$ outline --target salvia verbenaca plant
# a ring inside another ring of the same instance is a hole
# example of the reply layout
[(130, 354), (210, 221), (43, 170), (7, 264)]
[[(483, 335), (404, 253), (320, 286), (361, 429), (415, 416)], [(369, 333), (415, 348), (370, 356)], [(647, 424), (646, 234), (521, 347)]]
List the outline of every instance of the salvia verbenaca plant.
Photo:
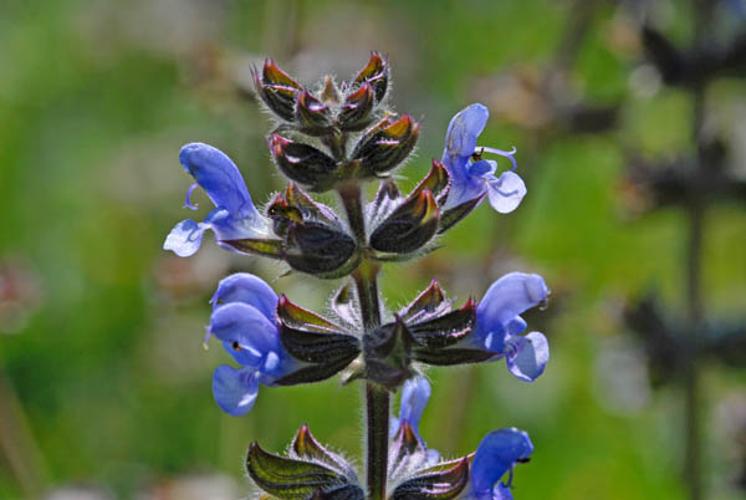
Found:
[[(423, 374), (427, 367), (505, 360), (510, 373), (522, 381), (532, 381), (542, 374), (549, 357), (547, 339), (539, 332), (528, 332), (521, 313), (546, 303), (550, 291), (538, 274), (510, 273), (494, 281), (481, 300), (468, 299), (460, 308), (451, 302), (436, 280), (398, 312), (384, 310), (376, 281), (385, 262), (410, 260), (434, 249), (437, 238), (486, 200), (499, 214), (514, 211), (527, 191), (516, 171), (515, 151), (480, 146), (476, 143), (488, 119), (487, 107), (474, 103), (456, 114), (447, 129), (443, 155), (410, 193), (401, 193), (391, 174), (413, 153), (421, 126), (409, 115), (397, 115), (388, 104), (390, 74), (389, 61), (376, 52), (352, 80), (339, 83), (327, 76), (317, 87), (305, 87), (270, 60), (253, 72), (257, 93), (277, 124), (266, 140), (274, 163), (290, 181), (284, 190), (274, 195), (262, 211), (256, 207), (236, 165), (221, 150), (198, 142), (182, 147), (179, 161), (196, 182), (188, 189), (185, 206), (196, 210), (191, 193), (200, 186), (215, 206), (200, 223), (190, 219), (178, 223), (167, 237), (163, 247), (185, 258), (197, 252), (205, 232), (211, 229), (219, 246), (233, 252), (259, 255), (283, 261), (293, 270), (323, 278), (345, 278), (325, 316), (300, 307), (252, 274), (238, 273), (221, 280), (213, 297), (208, 337), (220, 340), (236, 365), (219, 365), (213, 375), (213, 396), (220, 409), (234, 416), (246, 415), (254, 406), (260, 388), (318, 382), (340, 373), (344, 384), (360, 379), (365, 383), (367, 452), (365, 483), (348, 460), (319, 443), (306, 426), (301, 426), (286, 453), (279, 456), (251, 443), (246, 460), (247, 471), (265, 498), (318, 499), (448, 499), (452, 498), (509, 499), (514, 466), (529, 459), (534, 447), (527, 433), (511, 427), (488, 433), (473, 454), (447, 461), (420, 436), (419, 423), (432, 388)], [(342, 213), (315, 200), (311, 193), (336, 192)], [(399, 418), (391, 417), (390, 398), (401, 387)], [(368, 200), (363, 187), (372, 181), (379, 184), (377, 194)], [(500, 172), (490, 156), (506, 159), (511, 167)]]

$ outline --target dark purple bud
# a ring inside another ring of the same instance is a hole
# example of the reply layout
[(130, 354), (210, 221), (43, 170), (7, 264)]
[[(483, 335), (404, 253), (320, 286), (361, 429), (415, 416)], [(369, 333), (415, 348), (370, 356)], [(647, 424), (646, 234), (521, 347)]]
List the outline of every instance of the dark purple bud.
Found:
[(425, 320), (419, 320), (409, 324), (409, 328), (419, 347), (426, 349), (441, 349), (455, 344), (468, 335), (471, 331), (476, 319), (476, 302), (471, 297), (461, 308), (439, 315), (431, 314), (427, 315)]
[(269, 109), (282, 119), (289, 121), (294, 120), (295, 103), (297, 94), (302, 90), (302, 86), (289, 75), (280, 68), (272, 59), (268, 58), (264, 62), (261, 78), (256, 69), (252, 70), (253, 75), (257, 92)]
[(291, 224), (300, 224), (308, 220), (313, 220), (325, 223), (332, 226), (340, 226), (338, 218), (329, 207), (315, 201), (297, 185), (290, 182), (284, 192), (275, 194), (266, 209), (266, 216), (273, 221), (273, 227), (275, 234), (285, 237)]
[(280, 236), (285, 236), (291, 223), (302, 223), (303, 219), (303, 215), (300, 209), (294, 206), (290, 205), (285, 196), (281, 193), (277, 193), (267, 206), (266, 211), (267, 215), (273, 222), (273, 229), (275, 233)]
[(388, 86), (389, 74), (389, 66), (387, 60), (384, 59), (380, 53), (373, 51), (368, 62), (365, 67), (360, 70), (355, 78), (353, 83), (359, 85), (367, 83), (372, 87), (377, 101), (380, 102), (385, 97)]
[(382, 326), (366, 334), (363, 338), (363, 347), (366, 369), (365, 378), (391, 389), (398, 387), (408, 378), (412, 376), (411, 366), (411, 350), (413, 339), (407, 327), (398, 316), (394, 322)]
[(329, 189), (336, 181), (337, 164), (334, 160), (319, 150), (311, 146), (293, 141), (275, 133), (269, 137), (270, 151), (280, 170), (290, 179), (306, 186), (313, 191), (323, 191)]
[(419, 136), (419, 125), (408, 115), (404, 115), (395, 121), (392, 117), (386, 117), (365, 133), (356, 146), (352, 156), (359, 164), (364, 175), (371, 176), (383, 174), (393, 169), (408, 157), (413, 150)]
[(413, 194), (378, 225), (371, 235), (370, 240), (371, 247), (378, 251), (390, 253), (407, 254), (417, 251), (433, 238), (438, 228), (440, 213), (437, 203), (432, 193), (428, 188)]
[(361, 85), (356, 91), (348, 95), (339, 113), (337, 120), (341, 129), (347, 131), (357, 131), (361, 130), (370, 124), (375, 103), (375, 94), (372, 86), (366, 82)]
[(360, 343), (356, 337), (342, 333), (340, 327), (314, 313), (294, 304), (283, 295), (278, 300), (277, 316), (280, 323), (280, 339), (286, 351), (294, 358), (301, 361), (299, 369), (275, 381), (275, 385), (291, 385), (318, 381), (331, 377), (348, 366), (360, 353)]
[(304, 272), (326, 278), (334, 278), (346, 274), (356, 266), (359, 259), (356, 242), (353, 238), (341, 229), (319, 222), (310, 221), (300, 224), (292, 224), (287, 230), (285, 259), (291, 267), (299, 271)]
[(330, 108), (312, 95), (306, 89), (298, 94), (296, 101), (295, 114), (296, 120), (304, 133), (316, 136), (324, 134), (328, 132), (332, 124), (331, 113)]

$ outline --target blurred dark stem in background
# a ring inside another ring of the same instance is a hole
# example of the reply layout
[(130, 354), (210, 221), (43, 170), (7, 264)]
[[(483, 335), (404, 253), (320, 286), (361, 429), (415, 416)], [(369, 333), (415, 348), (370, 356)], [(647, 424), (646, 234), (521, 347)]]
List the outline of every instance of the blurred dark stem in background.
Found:
[(743, 76), (744, 46), (744, 32), (739, 33), (727, 47), (718, 47), (715, 42), (717, 27), (713, 21), (716, 5), (715, 0), (692, 0), (692, 25), (693, 39), (688, 50), (680, 50), (652, 26), (647, 25), (642, 28), (642, 38), (646, 56), (655, 66), (665, 84), (688, 91), (691, 104), (691, 124), (692, 142), (696, 149), (691, 160), (680, 161), (655, 173), (652, 168), (643, 173), (632, 167), (630, 174), (651, 193), (654, 199), (652, 209), (676, 204), (687, 217), (688, 234), (684, 272), (686, 311), (682, 320), (671, 322), (656, 306), (655, 296), (640, 301), (627, 311), (627, 324), (646, 342), (651, 366), (658, 365), (658, 382), (672, 379), (680, 382), (685, 397), (685, 447), (684, 480), (688, 486), (690, 500), (700, 500), (706, 496), (703, 480), (701, 415), (704, 411), (701, 387), (701, 368), (707, 356), (727, 364), (737, 365), (739, 356), (743, 355), (743, 328), (728, 329), (722, 321), (710, 324), (705, 313), (702, 285), (703, 251), (708, 209), (712, 203), (734, 199), (743, 201), (742, 181), (723, 169), (727, 146), (721, 138), (710, 136), (705, 129), (708, 110), (707, 93), (710, 84), (721, 75)]

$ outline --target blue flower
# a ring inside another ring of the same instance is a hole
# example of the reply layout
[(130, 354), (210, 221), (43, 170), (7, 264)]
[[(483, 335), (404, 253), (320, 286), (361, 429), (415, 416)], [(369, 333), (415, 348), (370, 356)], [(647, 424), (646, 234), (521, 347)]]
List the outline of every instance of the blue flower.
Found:
[(468, 338), (468, 342), (474, 347), (495, 353), (496, 357), (505, 357), (510, 372), (519, 379), (531, 382), (542, 374), (549, 359), (549, 350), (547, 340), (542, 333), (532, 332), (521, 336), (527, 326), (520, 314), (547, 301), (550, 291), (540, 275), (513, 272), (504, 276), (493, 283), (477, 306), (476, 321), (472, 334)]
[[(468, 497), (477, 500), (512, 500), (511, 488), (513, 468), (516, 463), (528, 461), (534, 449), (532, 442), (526, 432), (513, 428), (508, 428), (490, 432), (481, 442), (475, 454), (470, 473), (470, 492)], [(506, 482), (499, 480), (509, 471), (509, 476)]]
[(256, 276), (246, 273), (238, 273), (227, 277), (221, 281), (212, 299), (213, 309), (208, 333), (223, 342), (224, 347), (241, 367), (237, 369), (227, 365), (221, 365), (214, 372), (212, 389), (215, 401), (226, 412), (235, 416), (247, 414), (252, 408), (257, 396), (259, 384), (271, 385), (278, 379), (295, 370), (299, 362), (290, 357), (281, 344), (276, 313), (278, 297), (268, 284)]
[(408, 423), (419, 437), (419, 424), (423, 413), (431, 394), (431, 387), (427, 379), (422, 376), (416, 376), (405, 381), (402, 387), (399, 418), (392, 422), (390, 433), (392, 436), (396, 433), (403, 422)]
[(245, 183), (237, 167), (229, 157), (219, 150), (206, 144), (198, 143), (191, 143), (182, 147), (178, 158), (184, 168), (196, 181), (187, 191), (185, 206), (195, 211), (198, 207), (191, 202), (191, 194), (199, 186), (205, 191), (215, 206), (202, 223), (189, 219), (181, 221), (174, 227), (165, 240), (163, 248), (183, 257), (191, 256), (199, 249), (205, 230), (210, 229), (214, 232), (218, 243), (225, 240), (266, 237), (268, 232), (266, 221), (259, 213), (253, 203)]
[(440, 459), (440, 454), (437, 450), (428, 448), (421, 436), (419, 432), (419, 425), (426, 406), (431, 395), (431, 387), (429, 381), (423, 376), (419, 375), (405, 381), (402, 387), (399, 418), (392, 418), (390, 426), (390, 437), (394, 437), (397, 433), (403, 424), (409, 425), (423, 450), (420, 466), (430, 466), (436, 464)]
[[(486, 194), (492, 207), (500, 213), (509, 213), (516, 209), (527, 192), (524, 182), (514, 171), (518, 166), (514, 157), (516, 150), (506, 151), (500, 149), (477, 146), (477, 139), (484, 129), (489, 116), (489, 111), (483, 104), (475, 103), (462, 110), (451, 119), (445, 138), (445, 146), (442, 159), (450, 175), (451, 185), (444, 209), (451, 209), (476, 199), (481, 199)], [(495, 173), (498, 164), (494, 161), (481, 159), (483, 153), (491, 153), (508, 159), (512, 165), (512, 169), (504, 172), (497, 177)]]

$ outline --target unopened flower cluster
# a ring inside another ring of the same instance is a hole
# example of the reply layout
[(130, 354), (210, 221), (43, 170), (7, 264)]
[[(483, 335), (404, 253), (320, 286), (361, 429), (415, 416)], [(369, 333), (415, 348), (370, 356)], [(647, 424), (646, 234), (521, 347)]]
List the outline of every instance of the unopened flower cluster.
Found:
[[(362, 301), (349, 276), (376, 269), (387, 262), (412, 259), (434, 249), (435, 240), (485, 201), (501, 215), (517, 209), (527, 190), (517, 171), (515, 151), (482, 146), (477, 142), (490, 116), (485, 105), (472, 104), (455, 114), (447, 128), (442, 156), (432, 160), (430, 172), (408, 193), (402, 193), (391, 175), (412, 154), (421, 126), (409, 114), (397, 115), (388, 104), (389, 62), (376, 52), (353, 79), (339, 83), (329, 77), (315, 87), (304, 86), (269, 60), (253, 73), (257, 94), (276, 122), (266, 141), (274, 163), (290, 182), (262, 208), (256, 207), (237, 165), (216, 147), (200, 143), (185, 144), (179, 155), (180, 164), (195, 181), (186, 193), (185, 208), (198, 210), (191, 198), (195, 189), (201, 188), (215, 206), (199, 220), (187, 219), (175, 224), (163, 247), (185, 258), (197, 252), (209, 230), (220, 248), (284, 261), (292, 270), (322, 278), (345, 278), (324, 315), (304, 309), (254, 275), (239, 272), (221, 280), (213, 297), (208, 336), (222, 343), (232, 362), (216, 367), (213, 377), (213, 396), (220, 409), (234, 416), (248, 414), (256, 403), (260, 388), (316, 382), (341, 374), (346, 382), (359, 379), (401, 394), (400, 413), (390, 426), (387, 490), (390, 498), (454, 498), (509, 499), (514, 466), (529, 459), (534, 447), (527, 433), (511, 427), (486, 434), (475, 453), (456, 460), (443, 460), (438, 452), (427, 447), (418, 427), (431, 390), (425, 375), (426, 367), (504, 360), (510, 373), (520, 380), (531, 382), (542, 374), (550, 354), (544, 334), (529, 330), (521, 314), (548, 301), (549, 290), (540, 275), (515, 272), (496, 279), (479, 300), (470, 299), (460, 306), (451, 301), (436, 280), (399, 311), (382, 311), (380, 324), (368, 325), (361, 316)], [(353, 466), (318, 442), (304, 425), (298, 432), (285, 456), (270, 454), (254, 442), (248, 451), (247, 469), (258, 488), (276, 498), (366, 498), (366, 492)], [(343, 204), (360, 203), (361, 220), (351, 220), (352, 210), (341, 211), (316, 201), (311, 193), (336, 191)], [(380, 186), (371, 200), (360, 197), (361, 186), (373, 182)]]

